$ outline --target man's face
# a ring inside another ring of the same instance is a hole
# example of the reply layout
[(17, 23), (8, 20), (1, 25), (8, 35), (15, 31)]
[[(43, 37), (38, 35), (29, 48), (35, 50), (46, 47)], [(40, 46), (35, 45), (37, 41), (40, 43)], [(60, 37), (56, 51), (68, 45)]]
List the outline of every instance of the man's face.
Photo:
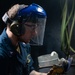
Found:
[(21, 37), (20, 35), (20, 39), (22, 42), (29, 43), (30, 42), (31, 38), (35, 36), (37, 32), (36, 31), (37, 24), (35, 23), (30, 22), (26, 22), (25, 25), (25, 32)]

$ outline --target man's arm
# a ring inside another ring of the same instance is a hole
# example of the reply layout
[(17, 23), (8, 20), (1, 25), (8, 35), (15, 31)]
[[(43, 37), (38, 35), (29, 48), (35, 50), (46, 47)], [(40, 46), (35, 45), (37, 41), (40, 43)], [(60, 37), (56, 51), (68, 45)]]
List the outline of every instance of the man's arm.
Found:
[(34, 70), (32, 71), (31, 71), (29, 75), (47, 75), (47, 73), (44, 73), (38, 72)]

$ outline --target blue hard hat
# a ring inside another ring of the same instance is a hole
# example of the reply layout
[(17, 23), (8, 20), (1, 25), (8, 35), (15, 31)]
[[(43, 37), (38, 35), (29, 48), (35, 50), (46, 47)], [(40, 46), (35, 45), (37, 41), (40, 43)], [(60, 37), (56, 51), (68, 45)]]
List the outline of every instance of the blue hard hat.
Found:
[(39, 5), (34, 3), (33, 3), (27, 7), (23, 8), (24, 9), (19, 10), (16, 16), (17, 18), (21, 17), (21, 19), (28, 19), (26, 18), (31, 17), (35, 18), (33, 17), (43, 18), (47, 17), (45, 10)]

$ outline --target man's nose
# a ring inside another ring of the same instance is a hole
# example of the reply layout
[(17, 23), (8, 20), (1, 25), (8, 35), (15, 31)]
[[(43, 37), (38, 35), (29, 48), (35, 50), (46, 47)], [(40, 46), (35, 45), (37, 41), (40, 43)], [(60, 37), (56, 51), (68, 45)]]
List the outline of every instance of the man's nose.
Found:
[(37, 31), (35, 30), (33, 30), (33, 34), (32, 32), (33, 36), (35, 36), (37, 35)]

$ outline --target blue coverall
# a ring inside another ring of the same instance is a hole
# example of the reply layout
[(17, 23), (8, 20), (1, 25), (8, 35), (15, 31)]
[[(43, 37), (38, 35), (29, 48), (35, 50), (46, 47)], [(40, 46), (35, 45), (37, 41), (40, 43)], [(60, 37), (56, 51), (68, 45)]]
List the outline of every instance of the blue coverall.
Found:
[(16, 50), (16, 47), (14, 47), (11, 41), (8, 37), (6, 33), (6, 29), (5, 28), (0, 36), (0, 75), (29, 75), (29, 74), (33, 69), (34, 71), (34, 67), (32, 66), (33, 62), (33, 61), (30, 55), (30, 46), (31, 45), (27, 44), (21, 42), (19, 43), (20, 53)]

